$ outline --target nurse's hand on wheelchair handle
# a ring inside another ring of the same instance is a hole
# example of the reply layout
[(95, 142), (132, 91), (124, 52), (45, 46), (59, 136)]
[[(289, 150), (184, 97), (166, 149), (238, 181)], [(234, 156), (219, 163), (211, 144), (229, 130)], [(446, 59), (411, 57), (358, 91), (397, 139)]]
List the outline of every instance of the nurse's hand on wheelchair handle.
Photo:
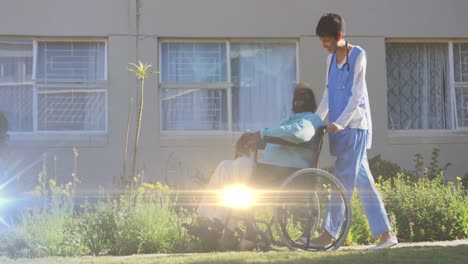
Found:
[(333, 133), (338, 132), (344, 129), (342, 126), (335, 124), (337, 123), (330, 122), (329, 124), (328, 122), (327, 130), (329, 133)]

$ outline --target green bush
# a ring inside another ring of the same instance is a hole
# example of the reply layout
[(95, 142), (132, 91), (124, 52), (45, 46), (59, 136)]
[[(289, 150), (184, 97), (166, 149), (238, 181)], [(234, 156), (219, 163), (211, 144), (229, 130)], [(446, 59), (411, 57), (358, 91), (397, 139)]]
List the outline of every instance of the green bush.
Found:
[[(378, 188), (381, 193), (392, 227), (393, 231), (398, 237), (400, 241), (431, 241), (454, 240), (468, 237), (468, 198), (465, 194), (464, 188), (460, 183), (456, 184), (449, 182), (445, 184), (442, 181), (442, 173), (433, 180), (422, 178), (414, 180), (408, 180), (408, 177), (402, 173), (398, 173), (395, 177), (377, 184)], [(371, 236), (370, 229), (363, 209), (362, 208), (357, 194), (353, 196), (352, 205), (352, 224), (346, 240), (346, 245), (365, 244), (371, 244), (377, 242)]]
[[(371, 170), (378, 183), (376, 184), (382, 196), (393, 230), (402, 241), (417, 241), (450, 240), (468, 237), (468, 200), (464, 187), (465, 178), (457, 177), (458, 184), (444, 181), (444, 173), (450, 164), (439, 166), (439, 149), (434, 148), (431, 154), (431, 161), (426, 168), (423, 155), (417, 153), (414, 157), (414, 171), (402, 170), (397, 164), (384, 160), (378, 155), (369, 160)], [(352, 209), (353, 215), (351, 228), (346, 241), (347, 244), (363, 244), (374, 243), (370, 235), (369, 226), (356, 194), (352, 201)]]
[(111, 249), (115, 240), (115, 234), (118, 227), (117, 224), (117, 204), (110, 199), (98, 201), (93, 207), (87, 203), (84, 204), (85, 211), (78, 219), (78, 228), (82, 234), (85, 247), (94, 255), (97, 256), (106, 251), (111, 251)]
[(168, 186), (164, 186), (159, 183), (155, 184), (144, 183), (135, 191), (130, 191), (126, 194), (121, 196), (118, 202), (114, 200), (108, 199), (99, 201), (95, 206), (88, 206), (81, 218), (81, 226), (85, 241), (92, 254), (97, 255), (104, 253), (115, 255), (121, 255), (175, 252), (183, 250), (189, 239), (181, 225), (187, 216), (181, 211), (176, 213), (174, 206), (174, 201), (171, 197), (171, 192)]
[[(97, 203), (91, 204), (86, 201), (82, 206), (83, 210), (79, 214), (74, 211), (74, 197), (77, 178), (74, 172), (73, 182), (65, 185), (58, 186), (54, 179), (50, 179), (47, 174), (46, 155), (44, 155), (44, 166), (38, 176), (37, 185), (33, 192), (40, 202), (38, 206), (23, 212), (14, 227), (13, 231), (1, 235), (0, 248), (0, 254), (7, 255), (13, 258), (24, 257), (53, 256), (79, 256), (89, 254), (98, 255), (103, 254), (124, 255), (144, 253), (155, 253), (176, 252), (185, 250), (190, 239), (181, 225), (192, 215), (185, 210), (176, 209), (173, 194), (167, 185), (146, 183), (139, 184), (136, 178), (128, 192), (117, 199), (106, 198), (102, 189)], [(78, 151), (74, 150), (76, 160)]]
[[(393, 178), (396, 174), (403, 171), (403, 169), (397, 164), (386, 160), (382, 160), (381, 155), (377, 155), (370, 159), (369, 160), (369, 167), (372, 173), (375, 182), (378, 182), (379, 178), (385, 180)], [(404, 174), (410, 176), (412, 176), (408, 173)]]
[(361, 245), (365, 244), (365, 245), (375, 242), (372, 238), (369, 225), (363, 209), (358, 196), (357, 191), (353, 196), (351, 204), (352, 210), (351, 226), (347, 237), (345, 241), (345, 245)]
[[(190, 213), (177, 205), (177, 199), (167, 185), (146, 183), (139, 184), (136, 177), (128, 192), (116, 199), (101, 196), (98, 202), (93, 204), (85, 202), (82, 213), (78, 214), (73, 211), (74, 184), (70, 183), (64, 186), (58, 186), (54, 180), (47, 177), (47, 168), (45, 164), (38, 178), (38, 184), (35, 191), (41, 202), (40, 206), (22, 214), (13, 232), (0, 235), (0, 253), (15, 258), (21, 257), (56, 256), (77, 256), (89, 254), (98, 255), (104, 254), (121, 255), (175, 252), (185, 251), (191, 239), (186, 233), (181, 224), (194, 216)], [(376, 185), (382, 196), (394, 231), (401, 241), (423, 241), (459, 239), (468, 237), (468, 198), (463, 187), (465, 178), (457, 177), (457, 184), (443, 181), (446, 166), (442, 169), (438, 164), (438, 151), (433, 151), (432, 161), (428, 168), (423, 168), (422, 155), (416, 155), (415, 172), (402, 172), (396, 164), (381, 160), (379, 156), (373, 160), (375, 172), (395, 173), (394, 177), (381, 178)], [(356, 192), (352, 202), (352, 225), (346, 241), (346, 245), (369, 244), (377, 242), (371, 236), (368, 223)], [(271, 212), (258, 210), (260, 219), (271, 220)], [(418, 173), (422, 178), (414, 177)]]
[(11, 236), (12, 244), (18, 244), (17, 252), (11, 252), (10, 255), (37, 256), (47, 255), (50, 256), (67, 255), (70, 251), (65, 249), (64, 243), (67, 238), (65, 229), (67, 224), (73, 217), (73, 203), (70, 197), (70, 185), (63, 186), (57, 186), (55, 179), (49, 179), (47, 174), (46, 159), (46, 155), (44, 155), (44, 164), (42, 170), (38, 176), (38, 184), (33, 192), (41, 203), (40, 207), (34, 208), (22, 213), (16, 227), (16, 233)]
[(459, 181), (461, 183), (465, 190), (465, 192), (468, 191), (468, 173), (466, 173), (463, 178), (459, 176), (456, 177), (457, 181)]
[(64, 227), (67, 220), (71, 215), (69, 211), (63, 210), (55, 210), (45, 213), (34, 213), (22, 215), (18, 228), (19, 233), (22, 234), (25, 239), (32, 248), (31, 249), (42, 251), (44, 255), (51, 256), (63, 255), (61, 247), (65, 237), (64, 234)]
[(387, 211), (395, 214), (397, 225), (399, 239), (403, 241), (421, 241), (450, 240), (464, 238), (468, 236), (468, 199), (461, 184), (455, 184), (451, 182), (444, 184), (442, 181), (442, 172), (432, 180), (425, 178), (421, 178), (414, 182), (409, 182), (404, 175), (399, 174), (394, 178), (388, 181), (382, 182), (382, 192)]

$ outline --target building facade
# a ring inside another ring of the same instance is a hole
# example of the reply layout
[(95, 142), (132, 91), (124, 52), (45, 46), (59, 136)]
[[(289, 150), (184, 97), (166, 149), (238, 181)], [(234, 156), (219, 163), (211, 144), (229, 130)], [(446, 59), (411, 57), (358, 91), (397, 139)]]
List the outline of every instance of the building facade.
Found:
[[(233, 157), (233, 145), (242, 131), (259, 129), (277, 123), (289, 114), (292, 89), (297, 81), (310, 82), (319, 100), (325, 86), (326, 55), (315, 33), (316, 22), (324, 12), (340, 13), (346, 20), (346, 34), (349, 41), (364, 48), (368, 54), (367, 80), (374, 127), (373, 147), (369, 154), (370, 158), (377, 154), (408, 169), (413, 169), (413, 155), (420, 153), (429, 161), (432, 149), (439, 148), (441, 164), (452, 163), (446, 172), (449, 179), (468, 173), (468, 30), (468, 1), (456, 0), (377, 0), (340, 1), (274, 0), (79, 0), (1, 0), (0, 16), (0, 109), (10, 122), (9, 165), (4, 173), (21, 177), (25, 189), (32, 187), (46, 153), (48, 173), (62, 183), (70, 181), (72, 172), (77, 171), (83, 190), (94, 190), (101, 186), (109, 189), (122, 175), (128, 113), (131, 108), (129, 146), (133, 146), (138, 90), (135, 75), (127, 71), (128, 63), (139, 60), (153, 65), (161, 73), (146, 80), (141, 138), (137, 166), (147, 181), (162, 181), (175, 186), (182, 186), (207, 177), (219, 161)], [(332, 164), (326, 140), (321, 157), (321, 166), (326, 167)], [(74, 169), (74, 146), (78, 151), (78, 166)], [(131, 160), (133, 148), (129, 148), (128, 159)], [(130, 109), (131, 96), (135, 99)], [(128, 161), (127, 172), (132, 167)]]

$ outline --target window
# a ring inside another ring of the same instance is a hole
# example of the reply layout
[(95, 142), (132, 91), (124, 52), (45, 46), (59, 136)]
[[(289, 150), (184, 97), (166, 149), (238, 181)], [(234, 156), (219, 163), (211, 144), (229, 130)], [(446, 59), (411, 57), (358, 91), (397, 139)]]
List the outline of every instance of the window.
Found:
[(33, 53), (33, 45), (31, 41), (13, 40), (0, 40), (0, 110), (6, 117), (8, 121), (10, 131), (19, 132), (29, 132), (33, 130), (33, 88), (32, 75)]
[(457, 127), (463, 127), (468, 128), (468, 43), (453, 43), (454, 79), (454, 84), (456, 105)]
[(292, 92), (297, 80), (297, 74), (296, 41), (289, 40), (275, 41), (198, 41), (179, 41), (162, 40), (161, 45), (161, 59), (160, 63), (161, 75), (161, 88), (160, 93), (162, 130), (169, 131), (237, 131), (267, 127), (278, 123), (290, 114)]
[(428, 43), (388, 42), (386, 46), (387, 76), (388, 122), (389, 129), (396, 130), (427, 129), (455, 129), (468, 127), (468, 85), (468, 45), (461, 43)]
[(106, 81), (106, 46), (104, 41), (53, 41), (31, 40), (0, 40), (0, 111), (6, 115), (11, 132), (106, 132), (106, 102), (107, 98)]

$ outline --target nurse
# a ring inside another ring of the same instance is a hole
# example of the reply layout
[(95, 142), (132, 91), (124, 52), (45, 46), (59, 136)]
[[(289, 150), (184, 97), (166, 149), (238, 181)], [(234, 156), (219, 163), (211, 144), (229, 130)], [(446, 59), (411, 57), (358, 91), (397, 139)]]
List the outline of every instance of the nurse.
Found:
[[(387, 214), (383, 202), (376, 189), (374, 181), (368, 165), (367, 151), (371, 146), (372, 127), (368, 95), (365, 77), (366, 71), (366, 52), (360, 47), (349, 44), (344, 37), (344, 21), (340, 15), (330, 13), (322, 16), (319, 21), (316, 30), (322, 44), (329, 54), (327, 60), (327, 86), (320, 104), (316, 112), (323, 120), (328, 113), (328, 128), (331, 154), (336, 157), (334, 174), (342, 183), (346, 189), (350, 200), (356, 187), (374, 238), (381, 237), (380, 242), (369, 249), (378, 249), (392, 247), (398, 243), (396, 236), (392, 233)], [(339, 197), (333, 197), (327, 209), (323, 224), (324, 233), (311, 243), (325, 246), (338, 236), (344, 214), (344, 205)]]

